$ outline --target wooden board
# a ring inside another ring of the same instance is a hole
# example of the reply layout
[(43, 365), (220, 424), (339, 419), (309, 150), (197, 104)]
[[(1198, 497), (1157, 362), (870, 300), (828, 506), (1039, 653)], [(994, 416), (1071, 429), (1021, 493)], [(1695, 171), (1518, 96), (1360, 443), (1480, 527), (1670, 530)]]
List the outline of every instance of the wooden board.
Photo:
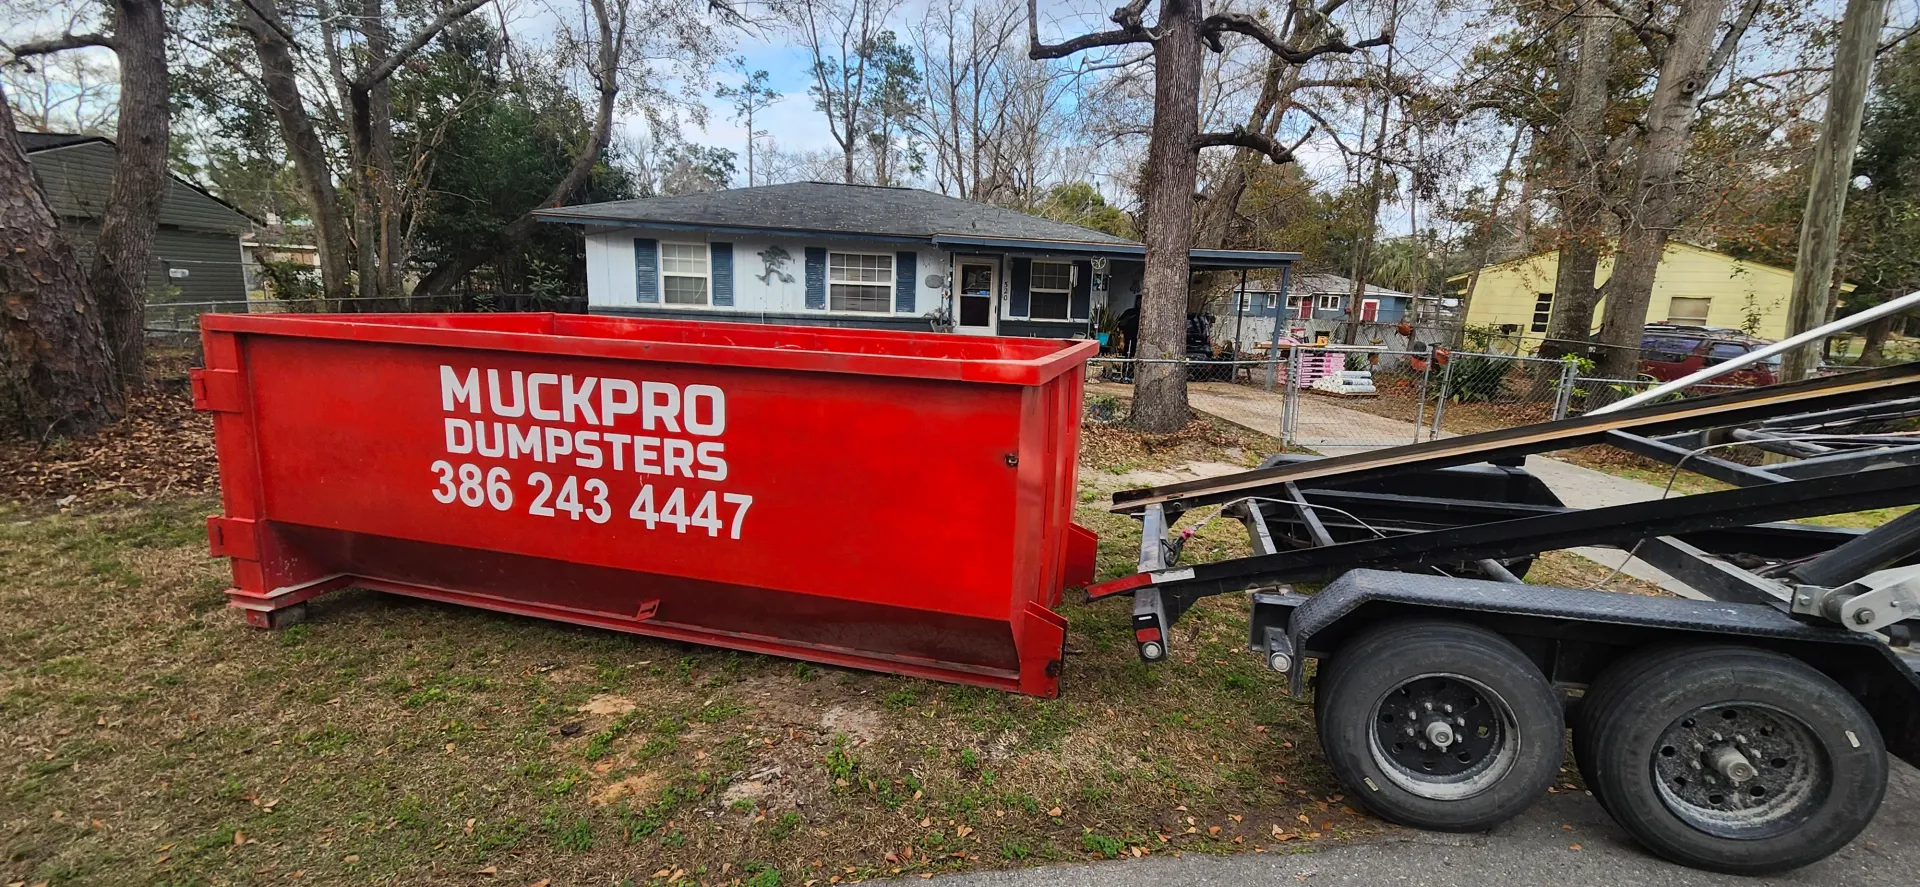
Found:
[(1112, 513), (1133, 513), (1149, 505), (1176, 503), (1189, 507), (1230, 500), (1251, 491), (1288, 482), (1335, 476), (1348, 478), (1475, 463), (1600, 443), (1614, 430), (1655, 435), (1746, 422), (1779, 416), (1920, 394), (1920, 361), (1724, 394), (1645, 406), (1614, 413), (1578, 417), (1261, 469), (1231, 475), (1115, 493)]

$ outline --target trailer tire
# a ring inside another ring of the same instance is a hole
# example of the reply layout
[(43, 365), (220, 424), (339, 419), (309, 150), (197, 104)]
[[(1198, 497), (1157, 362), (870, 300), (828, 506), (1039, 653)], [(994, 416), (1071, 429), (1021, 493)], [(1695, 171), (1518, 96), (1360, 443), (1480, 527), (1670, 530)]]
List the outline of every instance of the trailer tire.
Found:
[(1852, 841), (1872, 819), (1884, 796), (1889, 766), (1883, 740), (1866, 709), (1833, 679), (1790, 656), (1749, 647), (1713, 646), (1649, 651), (1608, 670), (1596, 683), (1576, 731), (1576, 753), (1590, 786), (1617, 823), (1657, 854), (1684, 865), (1734, 874), (1761, 875), (1791, 870), (1826, 857)]
[(1533, 662), (1505, 637), (1466, 622), (1422, 621), (1382, 623), (1347, 640), (1324, 665), (1315, 698), (1320, 742), (1333, 770), (1352, 795), (1380, 817), (1405, 825), (1437, 831), (1474, 831), (1488, 829), (1522, 812), (1550, 787), (1564, 758), (1565, 730), (1561, 708), (1551, 686)]
[(1689, 647), (1649, 647), (1634, 652), (1609, 666), (1594, 683), (1589, 686), (1571, 718), (1572, 736), (1571, 744), (1576, 764), (1588, 790), (1606, 811), (1613, 812), (1605, 790), (1598, 782), (1593, 766), (1596, 751), (1591, 741), (1597, 732), (1597, 718), (1615, 716), (1602, 713), (1614, 710), (1615, 700), (1621, 693), (1643, 683), (1650, 675), (1667, 669), (1671, 661), (1688, 653)]

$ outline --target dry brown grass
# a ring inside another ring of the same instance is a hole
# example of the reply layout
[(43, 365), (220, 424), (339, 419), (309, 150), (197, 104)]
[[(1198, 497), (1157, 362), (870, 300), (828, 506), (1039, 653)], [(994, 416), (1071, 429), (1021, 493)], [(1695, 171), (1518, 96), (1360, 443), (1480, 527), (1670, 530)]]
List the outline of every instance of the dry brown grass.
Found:
[(0, 438), (0, 464), (8, 467), (0, 476), (0, 501), (57, 501), (70, 496), (82, 499), (111, 495), (120, 497), (187, 496), (214, 492), (217, 477), (210, 417), (193, 412), (186, 370), (199, 360), (196, 350), (156, 349), (149, 351), (148, 388), (132, 397), (125, 419), (89, 438), (40, 441)]

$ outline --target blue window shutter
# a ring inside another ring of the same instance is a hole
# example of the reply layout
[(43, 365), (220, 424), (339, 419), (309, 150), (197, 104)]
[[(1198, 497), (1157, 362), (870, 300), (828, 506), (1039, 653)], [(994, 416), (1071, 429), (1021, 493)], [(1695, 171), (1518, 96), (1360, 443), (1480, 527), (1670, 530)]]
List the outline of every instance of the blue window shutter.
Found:
[(808, 247), (805, 251), (805, 308), (822, 310), (827, 308), (827, 249), (818, 247)]
[(1093, 273), (1091, 261), (1081, 260), (1073, 263), (1075, 270), (1075, 278), (1070, 296), (1070, 317), (1075, 320), (1087, 320), (1090, 315), (1091, 287)]
[(1009, 261), (1009, 272), (1010, 280), (1009, 293), (1010, 315), (1017, 318), (1028, 318), (1030, 311), (1030, 285), (1031, 259), (1024, 257), (1015, 257)]
[(905, 313), (913, 313), (916, 307), (917, 277), (917, 253), (912, 251), (898, 251), (896, 255), (896, 312)]
[(658, 243), (655, 239), (635, 238), (634, 243), (634, 254), (636, 281), (636, 301), (642, 303), (659, 303)]
[(733, 244), (716, 242), (710, 244), (712, 305), (718, 307), (732, 307), (734, 302)]

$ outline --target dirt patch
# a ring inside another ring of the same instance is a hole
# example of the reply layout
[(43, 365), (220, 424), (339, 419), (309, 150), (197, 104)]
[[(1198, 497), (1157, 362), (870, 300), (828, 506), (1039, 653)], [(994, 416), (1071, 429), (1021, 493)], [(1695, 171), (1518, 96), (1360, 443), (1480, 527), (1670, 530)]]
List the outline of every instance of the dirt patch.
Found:
[(597, 716), (612, 716), (623, 715), (635, 710), (637, 704), (633, 699), (609, 694), (601, 694), (593, 697), (577, 709), (582, 713)]
[(627, 776), (599, 787), (589, 794), (589, 803), (603, 807), (625, 802), (630, 806), (644, 804), (658, 796), (663, 781), (654, 773)]
[(148, 388), (129, 400), (127, 418), (88, 438), (47, 441), (0, 440), (0, 464), (8, 467), (0, 476), (0, 502), (86, 504), (110, 495), (138, 498), (201, 495), (216, 490), (217, 469), (210, 416), (193, 411), (187, 371), (199, 359), (195, 351), (159, 350), (149, 352)]
[[(1279, 440), (1233, 423), (1203, 414), (1190, 421), (1183, 429), (1167, 434), (1154, 434), (1134, 430), (1120, 421), (1107, 422), (1087, 421), (1082, 423), (1080, 462), (1083, 466), (1119, 472), (1141, 469), (1154, 469), (1193, 462), (1234, 462), (1236, 471), (1251, 468), (1268, 455), (1290, 451)], [(1125, 417), (1125, 408), (1115, 408), (1115, 415)]]
[(1103, 488), (1128, 489), (1157, 486), (1185, 481), (1215, 477), (1247, 471), (1247, 465), (1222, 462), (1200, 461), (1190, 461), (1173, 466), (1167, 469), (1139, 469), (1091, 478), (1090, 482)]
[(880, 714), (873, 710), (844, 705), (834, 705), (819, 717), (819, 727), (831, 733), (841, 733), (861, 744), (873, 742), (882, 734), (883, 726)]

